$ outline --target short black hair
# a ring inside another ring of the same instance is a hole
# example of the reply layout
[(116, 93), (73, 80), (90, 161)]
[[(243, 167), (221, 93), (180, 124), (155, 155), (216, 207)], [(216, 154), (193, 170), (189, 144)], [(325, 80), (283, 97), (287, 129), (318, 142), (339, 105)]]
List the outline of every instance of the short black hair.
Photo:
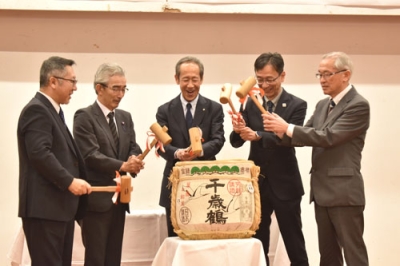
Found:
[(270, 53), (264, 53), (262, 54), (255, 60), (254, 67), (255, 72), (260, 70), (264, 68), (267, 64), (271, 65), (280, 75), (284, 70), (284, 61), (281, 55), (281, 54), (274, 52), (276, 53), (272, 53), (268, 52)]
[(60, 57), (56, 56), (52, 56), (43, 62), (40, 71), (40, 87), (44, 87), (48, 85), (48, 82), (51, 76), (55, 74), (57, 75), (61, 75), (64, 71), (66, 66), (71, 66), (75, 64), (73, 60)]

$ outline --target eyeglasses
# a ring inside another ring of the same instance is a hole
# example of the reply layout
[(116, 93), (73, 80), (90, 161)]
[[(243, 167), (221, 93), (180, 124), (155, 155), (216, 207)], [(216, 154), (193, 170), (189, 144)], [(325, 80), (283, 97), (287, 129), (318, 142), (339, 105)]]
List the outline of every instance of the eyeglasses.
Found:
[(77, 84), (78, 80), (74, 79), (69, 79), (61, 77), (55, 76), (53, 77), (55, 78), (68, 81), (72, 83), (72, 85), (76, 86), (75, 85)]
[(329, 72), (325, 72), (321, 74), (322, 73), (316, 73), (315, 75), (317, 79), (321, 79), (322, 78), (327, 79), (336, 74), (347, 71), (347, 69), (345, 69), (335, 72), (331, 73)]
[(265, 82), (265, 83), (270, 84), (274, 83), (281, 75), (280, 73), (277, 77), (272, 79), (270, 78), (263, 79), (263, 78), (256, 77), (257, 83), (261, 85)]
[(116, 86), (108, 87), (108, 85), (104, 84), (99, 84), (105, 88), (109, 88), (110, 89), (115, 93), (121, 92), (124, 93), (129, 91), (130, 90), (126, 87)]

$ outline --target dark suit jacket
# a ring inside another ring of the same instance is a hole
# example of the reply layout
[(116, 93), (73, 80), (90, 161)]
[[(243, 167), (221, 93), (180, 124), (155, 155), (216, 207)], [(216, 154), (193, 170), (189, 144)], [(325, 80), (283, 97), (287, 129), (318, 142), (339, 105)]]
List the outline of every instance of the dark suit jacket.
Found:
[[(115, 116), (119, 137), (120, 148), (118, 155), (114, 140), (108, 122), (96, 101), (94, 104), (79, 110), (75, 113), (73, 130), (77, 145), (81, 152), (85, 161), (87, 170), (88, 182), (93, 186), (116, 186), (114, 179), (123, 162), (127, 160), (130, 155), (138, 155), (142, 153), (140, 148), (135, 139), (134, 124), (130, 113), (119, 109), (115, 109)], [(88, 210), (93, 211), (101, 212), (109, 210), (113, 204), (111, 199), (114, 193), (104, 192), (94, 192), (89, 195), (89, 201)], [(127, 203), (126, 207), (129, 212), (129, 206)], [(122, 172), (121, 175), (127, 174)]]
[(19, 210), (18, 215), (22, 218), (37, 218), (58, 221), (70, 221), (75, 218), (80, 219), (83, 215), (85, 211), (86, 196), (75, 196), (68, 189), (74, 178), (86, 179), (83, 160), (70, 133), (56, 111), (53, 106), (47, 98), (38, 92), (35, 96), (24, 108), (19, 117), (17, 133), (18, 140), (19, 162)]
[(324, 99), (318, 102), (313, 115), (306, 124), (305, 127), (295, 127), (293, 133), (293, 138), (291, 139), (285, 136), (283, 143), (299, 146), (314, 146), (312, 156), (311, 183), (311, 193), (310, 201), (315, 200), (318, 205), (327, 207), (338, 206), (358, 206), (365, 205), (364, 184), (362, 176), (360, 171), (361, 167), (361, 153), (363, 149), (367, 130), (369, 128), (370, 110), (368, 101), (364, 98), (352, 87), (348, 93), (342, 98), (328, 116), (329, 98)]
[[(167, 188), (169, 176), (173, 167), (178, 160), (174, 158), (174, 154), (177, 149), (190, 147), (190, 139), (184, 116), (180, 95), (159, 107), (156, 116), (157, 122), (162, 126), (168, 126), (168, 134), (172, 137), (172, 142), (164, 147), (166, 152), (164, 153), (159, 150), (159, 154), (166, 160), (162, 183), (160, 199), (160, 205), (169, 208), (171, 203), (170, 196), (170, 189)], [(202, 131), (202, 136), (204, 140), (202, 144), (204, 155), (196, 160), (215, 160), (217, 155), (222, 148), (225, 141), (223, 125), (224, 116), (221, 104), (206, 98), (199, 95), (199, 97), (194, 115), (193, 123), (193, 127), (198, 126)]]
[[(260, 111), (249, 97), (244, 111), (242, 105), (240, 109), (247, 126), (254, 130), (259, 132), (262, 137), (260, 141), (251, 141), (250, 148), (249, 160), (253, 160), (256, 165), (260, 166), (260, 174), (262, 175), (259, 179), (259, 184), (262, 188), (262, 184), (267, 178), (277, 198), (282, 200), (286, 200), (298, 198), (304, 195), (304, 191), (296, 157), (294, 148), (278, 145), (277, 138), (274, 133), (263, 131), (263, 122)], [(297, 125), (302, 125), (306, 116), (307, 103), (303, 100), (283, 90), (274, 112), (290, 123)], [(237, 133), (233, 131), (230, 136), (230, 141), (233, 147), (240, 147), (244, 144), (244, 140)]]

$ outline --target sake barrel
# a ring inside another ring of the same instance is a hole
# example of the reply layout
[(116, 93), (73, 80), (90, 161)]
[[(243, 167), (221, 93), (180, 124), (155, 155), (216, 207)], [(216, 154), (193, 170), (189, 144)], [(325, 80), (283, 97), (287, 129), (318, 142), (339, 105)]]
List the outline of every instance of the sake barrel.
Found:
[(172, 185), (171, 196), (171, 219), (174, 230), (180, 238), (187, 240), (208, 239), (248, 238), (254, 235), (259, 226), (261, 213), (260, 206), (260, 197), (258, 183), (260, 168), (252, 161), (236, 159), (236, 160), (195, 161), (185, 162), (177, 162), (169, 178)]

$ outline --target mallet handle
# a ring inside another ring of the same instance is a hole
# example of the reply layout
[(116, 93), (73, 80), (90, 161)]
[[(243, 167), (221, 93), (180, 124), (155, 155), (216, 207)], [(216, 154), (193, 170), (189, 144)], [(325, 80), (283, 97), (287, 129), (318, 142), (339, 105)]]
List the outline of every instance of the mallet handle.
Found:
[(228, 99), (228, 102), (230, 106), (233, 113), (236, 114), (237, 114), (237, 113), (233, 104), (231, 100), (232, 99)]
[(150, 144), (150, 146), (146, 148), (146, 150), (142, 153), (143, 154), (137, 157), (142, 160), (143, 160), (149, 152), (157, 143), (159, 140), (164, 145), (171, 143), (172, 139), (166, 132), (168, 131), (168, 128), (165, 126), (161, 127), (156, 121), (150, 128), (150, 129), (153, 133), (155, 136), (155, 137)]
[(253, 93), (251, 92), (249, 92), (249, 94), (251, 98), (256, 105), (258, 107), (262, 114), (266, 114), (268, 113), (260, 103)]
[(91, 189), (93, 192), (116, 192), (116, 188), (118, 187), (115, 186), (92, 186)]
[(158, 141), (155, 137), (150, 144), (150, 148), (146, 148), (146, 149), (142, 154), (138, 156), (139, 159), (144, 160), (144, 159), (147, 155), (149, 153), (150, 149), (152, 149), (157, 142)]

